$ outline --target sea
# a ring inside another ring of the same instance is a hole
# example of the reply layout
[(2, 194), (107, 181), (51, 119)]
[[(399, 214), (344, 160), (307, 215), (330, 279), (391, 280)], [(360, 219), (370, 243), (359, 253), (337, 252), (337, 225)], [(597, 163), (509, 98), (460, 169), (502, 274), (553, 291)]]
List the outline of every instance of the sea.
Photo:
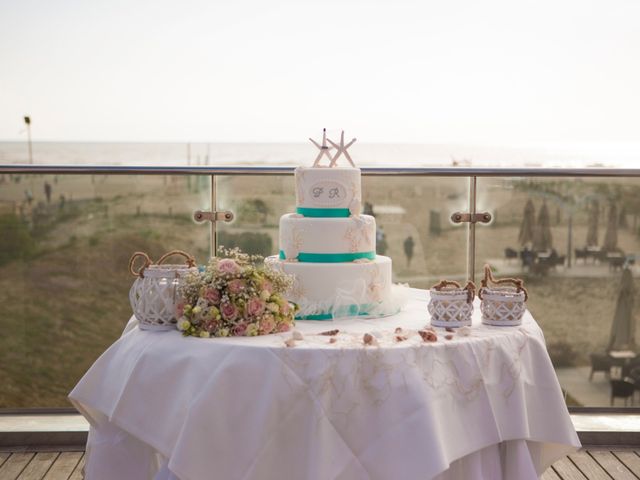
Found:
[[(309, 143), (223, 143), (103, 142), (33, 142), (30, 161), (28, 142), (0, 141), (0, 165), (21, 164), (74, 165), (151, 166), (220, 166), (243, 165), (288, 166), (307, 165), (313, 161), (317, 153), (316, 147)], [(602, 167), (617, 168), (640, 168), (640, 143), (606, 143), (497, 146), (493, 145), (445, 144), (404, 144), (356, 142), (348, 151), (358, 166), (433, 167), (534, 167), (567, 168)]]

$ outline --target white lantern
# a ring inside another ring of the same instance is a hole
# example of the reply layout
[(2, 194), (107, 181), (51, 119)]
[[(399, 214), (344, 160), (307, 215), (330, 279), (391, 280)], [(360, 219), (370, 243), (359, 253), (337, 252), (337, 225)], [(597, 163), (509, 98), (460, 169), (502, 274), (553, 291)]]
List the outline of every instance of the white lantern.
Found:
[(482, 323), (495, 326), (514, 326), (521, 325), (523, 316), (526, 309), (525, 303), (528, 298), (528, 294), (521, 279), (508, 278), (502, 279), (494, 279), (489, 265), (485, 265), (484, 269), (485, 275), (482, 281), (482, 286), (478, 292), (478, 296), (481, 300)]
[[(182, 251), (174, 250), (162, 256), (155, 265), (144, 252), (136, 252), (131, 258), (129, 265), (130, 272), (137, 277), (130, 290), (129, 297), (134, 314), (139, 322), (139, 328), (147, 330), (166, 330), (175, 329), (178, 320), (177, 307), (180, 300), (179, 290), (188, 274), (196, 272), (195, 259), (190, 255)], [(180, 255), (186, 258), (185, 265), (166, 265), (162, 263), (171, 255)], [(138, 271), (134, 271), (133, 264), (137, 258), (143, 258), (146, 262)]]
[(439, 283), (430, 289), (430, 301), (428, 308), (431, 318), (430, 322), (432, 326), (441, 327), (455, 327), (470, 326), (472, 322), (473, 305), (473, 301), (475, 294), (475, 285), (470, 281), (463, 289), (458, 282), (444, 280)]

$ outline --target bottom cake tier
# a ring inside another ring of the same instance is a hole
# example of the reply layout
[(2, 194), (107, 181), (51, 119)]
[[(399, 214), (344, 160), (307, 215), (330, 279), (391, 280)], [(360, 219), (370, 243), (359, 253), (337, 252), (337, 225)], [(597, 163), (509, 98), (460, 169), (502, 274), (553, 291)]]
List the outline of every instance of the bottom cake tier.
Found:
[(354, 316), (381, 316), (397, 313), (391, 305), (392, 263), (390, 257), (378, 256), (373, 260), (339, 263), (313, 263), (282, 261), (276, 255), (266, 258), (265, 263), (273, 268), (283, 271), (294, 276), (294, 285), (287, 295), (288, 300), (297, 304), (301, 308), (296, 318), (302, 320), (329, 320), (335, 318)]

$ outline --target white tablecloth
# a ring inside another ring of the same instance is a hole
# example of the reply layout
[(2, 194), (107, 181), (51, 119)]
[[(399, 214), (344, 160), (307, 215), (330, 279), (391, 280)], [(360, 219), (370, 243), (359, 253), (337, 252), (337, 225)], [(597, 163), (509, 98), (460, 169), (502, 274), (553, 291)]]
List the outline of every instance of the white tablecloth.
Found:
[[(283, 343), (291, 334), (223, 339), (183, 338), (178, 331), (159, 332), (141, 331), (131, 322), (125, 334), (100, 357), (70, 394), (70, 399), (91, 423), (86, 470), (88, 480), (114, 479), (175, 478), (182, 480), (281, 479), (311, 480), (511, 479), (537, 478), (553, 461), (575, 450), (580, 444), (569, 416), (538, 325), (527, 312), (521, 327), (489, 327), (480, 325), (479, 308), (475, 309), (474, 324), (468, 337), (456, 334), (448, 341), (442, 328), (437, 343), (425, 343), (415, 331), (428, 324), (428, 292), (412, 289), (412, 299), (401, 313), (384, 319), (345, 319), (332, 322), (298, 322), (296, 327), (305, 337), (290, 348)], [(318, 333), (334, 328), (340, 329), (336, 344)], [(369, 332), (377, 339), (378, 346), (363, 346), (362, 335)], [(408, 340), (396, 342), (394, 331), (399, 326)]]

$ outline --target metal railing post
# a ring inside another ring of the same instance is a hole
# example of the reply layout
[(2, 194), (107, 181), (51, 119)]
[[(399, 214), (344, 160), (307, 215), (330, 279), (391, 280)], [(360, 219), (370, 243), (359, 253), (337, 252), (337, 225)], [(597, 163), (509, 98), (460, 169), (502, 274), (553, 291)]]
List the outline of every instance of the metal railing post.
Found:
[[(198, 222), (210, 221), (210, 256), (212, 257), (216, 256), (217, 248), (217, 221), (231, 222), (234, 218), (234, 214), (230, 211), (217, 211), (217, 175), (211, 172), (210, 177), (210, 210), (197, 210), (194, 214), (194, 219)], [(200, 181), (201, 177), (198, 177), (198, 182)]]
[[(467, 257), (468, 262), (467, 271), (468, 281), (471, 281), (475, 283), (475, 261), (476, 251), (475, 242), (476, 226), (475, 221), (468, 222), (468, 234)], [(476, 214), (476, 197), (477, 177), (475, 176), (470, 177), (469, 198), (469, 212), (472, 218), (474, 218)]]
[[(217, 248), (217, 223), (217, 221), (210, 222), (210, 257), (216, 256)], [(210, 207), (212, 212), (217, 212), (217, 202), (216, 179), (216, 175), (212, 174), (210, 177), (211, 187), (211, 192)]]

